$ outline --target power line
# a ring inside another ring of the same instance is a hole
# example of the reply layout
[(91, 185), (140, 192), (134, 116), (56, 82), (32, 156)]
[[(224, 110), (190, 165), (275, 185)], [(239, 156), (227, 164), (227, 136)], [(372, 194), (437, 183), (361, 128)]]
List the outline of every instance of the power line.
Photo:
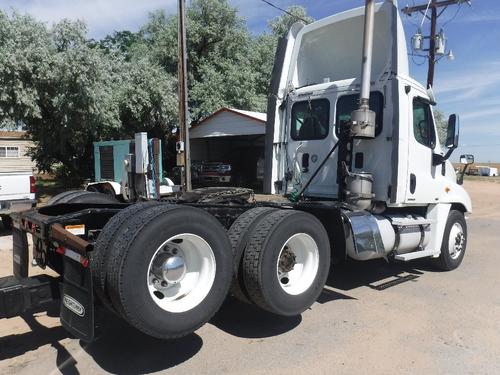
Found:
[(461, 7), (461, 3), (458, 3), (458, 5), (456, 9), (457, 9), (454, 15), (441, 26), (443, 27), (445, 26), (454, 20), (457, 16), (460, 11)]
[(272, 3), (266, 0), (260, 0), (263, 2), (274, 8), (279, 10), (297, 19), (302, 21), (306, 24), (309, 24), (310, 22), (296, 15), (295, 15), (288, 11), (275, 5)]
[(500, 146), (500, 143), (495, 143), (497, 144), (467, 144), (459, 145), (459, 147), (493, 147)]
[[(424, 3), (419, 5), (407, 6), (401, 11), (411, 18), (413, 13), (419, 12), (423, 15), (420, 27), (421, 28), (426, 18), (429, 18), (431, 24), (430, 29), (430, 35), (428, 36), (422, 37), (419, 29), (419, 43), (422, 43), (423, 39), (429, 39), (429, 48), (423, 50), (428, 52), (428, 63), (427, 86), (428, 88), (433, 86), (434, 78), (435, 65), (439, 58), (436, 59), (436, 49), (437, 45), (436, 42), (438, 38), (442, 49), (444, 45), (443, 35), (437, 35), (437, 20), (450, 5), (457, 5), (460, 9), (460, 5), (464, 0), (428, 0)], [(458, 9), (456, 13), (447, 23), (451, 22), (458, 14)], [(427, 13), (430, 8), (431, 12), (431, 16), (427, 16)], [(442, 8), (442, 10), (438, 14), (438, 8)], [(440, 54), (444, 54), (443, 50)]]

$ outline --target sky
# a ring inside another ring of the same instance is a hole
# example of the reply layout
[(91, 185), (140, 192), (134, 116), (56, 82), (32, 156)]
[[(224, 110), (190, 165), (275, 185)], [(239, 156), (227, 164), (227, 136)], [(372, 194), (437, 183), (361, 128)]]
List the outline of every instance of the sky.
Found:
[[(477, 162), (500, 162), (500, 0), (471, 0), (471, 6), (465, 3), (458, 6), (451, 6), (443, 12), (438, 21), (438, 28), (443, 26), (447, 37), (447, 49), (452, 49), (455, 58), (452, 62), (444, 58), (437, 63), (434, 90), (439, 109), (447, 115), (457, 112), (460, 116), (460, 146), (454, 153), (452, 160), (457, 161), (460, 154), (474, 154)], [(14, 8), (23, 13), (28, 13), (38, 19), (51, 24), (65, 18), (84, 20), (88, 24), (90, 38), (101, 38), (117, 30), (126, 30), (137, 31), (147, 19), (148, 13), (157, 9), (163, 9), (168, 13), (176, 12), (177, 0), (0, 0), (0, 9), (7, 11)], [(249, 28), (255, 35), (267, 30), (267, 21), (282, 13), (259, 0), (229, 0), (246, 20)], [(364, 4), (364, 0), (270, 0), (283, 9), (291, 5), (303, 5), (307, 10), (308, 14), (317, 19)], [(410, 71), (412, 76), (425, 85), (427, 70), (427, 65), (424, 59), (415, 56), (414, 61), (410, 58)], [(415, 15), (411, 18), (402, 15), (407, 41), (416, 30), (422, 19), (422, 15)], [(423, 3), (427, 0), (399, 0), (399, 7)], [(429, 22), (425, 21), (423, 27), (423, 33), (428, 32)]]

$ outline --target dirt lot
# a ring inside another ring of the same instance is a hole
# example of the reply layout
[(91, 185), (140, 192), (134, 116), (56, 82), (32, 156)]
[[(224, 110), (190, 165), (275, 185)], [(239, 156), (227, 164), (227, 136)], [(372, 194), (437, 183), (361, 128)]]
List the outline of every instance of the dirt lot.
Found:
[[(343, 373), (400, 374), (404, 373), (447, 374), (500, 374), (500, 275), (499, 270), (500, 184), (469, 180), (464, 183), (473, 198), (474, 212), (469, 221), (469, 244), (464, 262), (458, 270), (448, 273), (437, 272), (424, 262), (404, 265), (388, 265), (383, 262), (351, 263), (334, 269), (327, 286), (317, 303), (301, 316), (280, 319), (229, 298), (212, 321), (193, 334), (180, 340), (160, 341), (145, 336), (112, 317), (108, 317), (107, 328), (94, 343), (89, 345), (72, 338), (60, 327), (55, 311), (0, 321), (0, 373), (32, 374), (68, 374), (173, 372), (177, 374), (248, 373), (268, 374)], [(0, 275), (8, 275), (11, 269), (11, 236), (0, 232)], [(414, 279), (383, 290), (376, 289), (382, 282), (414, 274)]]

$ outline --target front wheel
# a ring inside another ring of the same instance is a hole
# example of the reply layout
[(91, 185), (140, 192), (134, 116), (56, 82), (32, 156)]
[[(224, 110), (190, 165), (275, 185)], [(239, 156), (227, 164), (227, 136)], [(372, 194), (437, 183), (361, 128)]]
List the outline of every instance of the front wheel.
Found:
[(467, 225), (463, 213), (453, 209), (449, 214), (443, 237), (440, 257), (433, 260), (435, 265), (442, 270), (447, 271), (453, 270), (459, 267), (465, 254), (467, 242)]

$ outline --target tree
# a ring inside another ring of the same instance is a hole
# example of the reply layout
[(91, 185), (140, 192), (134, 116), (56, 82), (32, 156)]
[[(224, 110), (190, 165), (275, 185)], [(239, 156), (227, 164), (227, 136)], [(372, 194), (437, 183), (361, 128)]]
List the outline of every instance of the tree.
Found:
[(23, 16), (15, 12), (10, 16), (0, 11), (0, 83), (0, 124), (4, 127), (14, 127), (20, 120), (34, 118), (38, 119), (43, 116), (37, 102), (39, 98), (38, 89), (38, 82), (45, 79), (50, 67), (50, 57), (54, 50), (51, 41), (51, 36), (43, 24), (28, 16)]
[(255, 89), (259, 99), (258, 109), (253, 110), (265, 111), (266, 101), (273, 67), (276, 48), (278, 43), (278, 39), (286, 36), (291, 26), (295, 23), (304, 20), (309, 23), (314, 20), (307, 15), (305, 8), (298, 6), (292, 6), (287, 8), (287, 12), (269, 21), (268, 25), (271, 31), (257, 36), (253, 40), (250, 52), (251, 66), (255, 73)]
[[(30, 17), (13, 12), (9, 14), (0, 11), (0, 123), (2, 127), (23, 124), (35, 143), (31, 153), (40, 170), (49, 172), (57, 169), (62, 176), (78, 181), (92, 176), (92, 142), (103, 139), (130, 138), (136, 131), (148, 131), (151, 136), (165, 137), (177, 123), (177, 16), (168, 16), (162, 11), (154, 12), (138, 33), (119, 31), (99, 41), (88, 39), (85, 23), (65, 20), (50, 28)], [(277, 41), (299, 17), (310, 21), (302, 7), (292, 7), (288, 10), (297, 16), (283, 15), (269, 22), (271, 32), (256, 36), (251, 34), (236, 9), (228, 4), (227, 0), (193, 0), (187, 11), (187, 30), (189, 102), (192, 120), (197, 121), (223, 106), (264, 112)]]
[[(254, 67), (251, 55), (254, 44), (253, 39), (246, 27), (244, 21), (237, 13), (236, 8), (230, 6), (226, 0), (194, 0), (186, 11), (187, 23), (188, 82), (190, 114), (194, 122), (224, 106), (236, 107), (242, 109), (261, 110), (265, 108), (265, 95), (257, 90), (258, 73)], [(152, 62), (159, 64), (170, 74), (176, 75), (177, 69), (177, 16), (166, 16), (164, 12), (159, 11), (152, 14), (141, 32), (143, 39), (142, 45), (136, 46), (136, 52), (149, 56)]]
[(175, 79), (167, 73), (157, 64), (153, 64), (145, 58), (124, 63), (121, 68), (120, 78), (121, 82), (117, 89), (121, 127), (115, 132), (115, 137), (125, 136), (131, 137), (138, 131), (147, 131), (152, 136), (163, 138), (177, 124), (178, 108)]
[(305, 8), (301, 6), (292, 6), (287, 8), (287, 12), (280, 16), (275, 18), (269, 22), (269, 26), (273, 34), (277, 37), (282, 37), (286, 35), (293, 24), (297, 22), (309, 23), (315, 20), (312, 17), (308, 16)]
[(100, 137), (105, 137), (111, 129), (120, 127), (118, 103), (115, 94), (114, 86), (117, 82), (118, 60), (112, 60), (100, 50), (90, 48), (85, 41), (86, 29), (84, 23), (64, 21), (54, 26), (51, 32), (55, 52), (47, 58), (49, 68), (37, 83), (38, 93), (37, 105), (41, 112), (41, 117), (25, 117), (20, 119), (26, 124), (26, 128), (36, 146), (30, 153), (37, 162), (37, 166), (44, 171), (52, 171), (54, 165), (58, 165), (62, 176), (81, 179), (91, 176), (92, 166), (92, 142)]

